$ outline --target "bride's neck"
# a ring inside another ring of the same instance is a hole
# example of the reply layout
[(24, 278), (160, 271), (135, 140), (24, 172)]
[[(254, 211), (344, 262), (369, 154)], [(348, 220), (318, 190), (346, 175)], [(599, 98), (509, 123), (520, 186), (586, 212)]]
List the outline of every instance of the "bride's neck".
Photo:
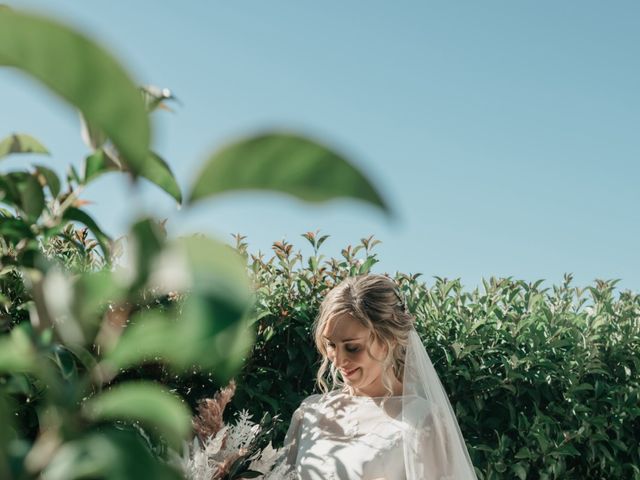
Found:
[[(350, 395), (358, 396), (381, 397), (386, 396), (388, 392), (383, 383), (381, 382), (375, 385), (371, 385), (364, 389), (357, 389), (349, 387)], [(394, 382), (392, 386), (393, 394), (394, 396), (398, 396), (402, 395), (403, 391), (403, 384), (394, 377)]]

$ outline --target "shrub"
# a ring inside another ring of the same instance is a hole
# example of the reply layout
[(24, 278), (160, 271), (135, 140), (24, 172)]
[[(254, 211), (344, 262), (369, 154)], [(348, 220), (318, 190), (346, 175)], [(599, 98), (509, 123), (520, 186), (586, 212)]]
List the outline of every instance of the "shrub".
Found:
[[(452, 403), (480, 479), (640, 478), (640, 383), (640, 296), (628, 291), (614, 295), (616, 281), (595, 281), (595, 285), (579, 288), (571, 285), (572, 275), (565, 275), (562, 285), (544, 288), (542, 280), (531, 283), (506, 278), (483, 280), (483, 287), (466, 292), (459, 281), (437, 277), (431, 286), (418, 280), (421, 274), (393, 274), (417, 322), (416, 326)], [(237, 249), (245, 256), (257, 292), (256, 341), (238, 379), (238, 389), (232, 405), (236, 409), (249, 407), (252, 413), (273, 412), (287, 420), (302, 399), (313, 392), (318, 360), (310, 329), (325, 292), (347, 276), (368, 273), (378, 260), (372, 249), (379, 241), (365, 237), (358, 246), (342, 249), (342, 258), (324, 260), (317, 250), (327, 237), (308, 232), (302, 236), (313, 246), (313, 254), (306, 259), (287, 242), (274, 242), (272, 257), (249, 253), (245, 237), (236, 235)], [(282, 441), (288, 425), (286, 421), (276, 430), (276, 444)]]

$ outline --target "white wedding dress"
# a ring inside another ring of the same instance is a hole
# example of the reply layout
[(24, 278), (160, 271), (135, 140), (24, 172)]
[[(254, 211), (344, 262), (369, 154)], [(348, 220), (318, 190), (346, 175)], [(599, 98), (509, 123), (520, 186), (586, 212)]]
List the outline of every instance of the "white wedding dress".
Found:
[[(403, 433), (407, 429), (418, 429), (413, 434), (417, 438), (416, 449), (411, 451), (419, 480), (436, 480), (453, 479), (453, 469), (448, 460), (447, 435), (443, 434), (442, 417), (429, 408), (427, 401), (416, 396), (410, 399), (400, 396), (388, 397), (383, 405), (381, 397), (352, 396), (346, 391), (335, 390), (323, 395), (312, 395), (306, 398), (294, 413), (284, 443), (284, 460), (296, 474), (296, 478), (303, 480), (407, 480), (403, 450)], [(422, 412), (413, 426), (402, 422), (403, 397), (405, 407), (410, 401), (412, 411)]]

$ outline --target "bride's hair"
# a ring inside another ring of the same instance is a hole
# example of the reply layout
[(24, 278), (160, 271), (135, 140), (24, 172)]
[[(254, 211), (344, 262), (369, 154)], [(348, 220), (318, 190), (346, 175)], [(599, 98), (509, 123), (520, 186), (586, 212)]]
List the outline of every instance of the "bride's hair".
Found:
[(314, 323), (314, 337), (316, 346), (323, 359), (317, 373), (316, 382), (320, 390), (325, 393), (330, 391), (324, 378), (328, 367), (334, 386), (344, 386), (344, 382), (339, 379), (336, 367), (329, 361), (325, 344), (322, 335), (326, 323), (333, 317), (348, 314), (370, 330), (369, 342), (367, 346), (367, 353), (373, 358), (370, 348), (375, 339), (387, 346), (385, 358), (381, 360), (382, 366), (382, 381), (389, 395), (393, 395), (393, 379), (389, 372), (390, 366), (394, 376), (401, 382), (403, 378), (405, 354), (409, 333), (415, 321), (414, 317), (407, 312), (401, 296), (394, 281), (383, 275), (369, 274), (347, 278), (328, 292), (320, 306), (319, 313)]

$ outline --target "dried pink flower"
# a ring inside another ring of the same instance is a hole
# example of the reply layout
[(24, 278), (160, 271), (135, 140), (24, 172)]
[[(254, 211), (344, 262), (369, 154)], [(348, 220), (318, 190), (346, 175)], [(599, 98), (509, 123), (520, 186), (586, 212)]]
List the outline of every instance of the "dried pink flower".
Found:
[(197, 414), (192, 421), (194, 430), (200, 441), (203, 443), (210, 437), (216, 435), (223, 425), (223, 413), (227, 405), (235, 394), (236, 388), (235, 381), (232, 379), (228, 385), (215, 394), (213, 399), (209, 398), (201, 400), (198, 404), (197, 409)]

